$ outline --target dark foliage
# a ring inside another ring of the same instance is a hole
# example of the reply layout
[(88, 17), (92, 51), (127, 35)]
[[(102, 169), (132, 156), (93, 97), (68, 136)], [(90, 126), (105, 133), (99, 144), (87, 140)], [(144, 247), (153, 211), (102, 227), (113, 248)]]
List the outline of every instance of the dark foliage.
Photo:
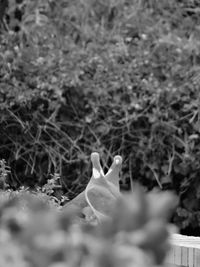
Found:
[(199, 214), (198, 209), (200, 184), (199, 179), (200, 130), (199, 117), (200, 59), (199, 38), (200, 34), (199, 1), (152, 0), (144, 1), (129, 0), (113, 1), (90, 0), (86, 1), (75, 0), (47, 1), (11, 1), (7, 4), (1, 1), (2, 8), (0, 15), (1, 27), (0, 44), (0, 101), (1, 105), (0, 132), (0, 158), (5, 159), (11, 168), (9, 183), (12, 189), (24, 184), (31, 186), (44, 184), (51, 173), (60, 173), (63, 189), (71, 198), (84, 188), (90, 176), (88, 165), (90, 153), (96, 150), (100, 152), (107, 166), (115, 154), (122, 154), (124, 161), (121, 185), (122, 189), (129, 189), (129, 179), (139, 181), (149, 190), (158, 186), (162, 189), (174, 189), (180, 197), (180, 205), (173, 220), (182, 228), (199, 225)]

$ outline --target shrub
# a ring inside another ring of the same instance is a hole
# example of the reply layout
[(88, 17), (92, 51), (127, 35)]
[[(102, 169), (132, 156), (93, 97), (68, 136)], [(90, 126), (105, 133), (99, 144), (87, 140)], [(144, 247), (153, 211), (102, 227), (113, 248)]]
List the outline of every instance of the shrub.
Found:
[[(66, 1), (10, 1), (6, 10), (4, 5), (0, 14), (1, 30), (0, 62), (1, 110), (0, 130), (1, 150), (0, 157), (5, 159), (11, 168), (9, 183), (14, 189), (25, 183), (33, 187), (37, 184), (44, 184), (51, 173), (59, 173), (64, 190), (71, 198), (84, 188), (90, 175), (87, 167), (88, 155), (95, 150), (99, 151), (105, 159), (105, 163), (109, 165), (113, 154), (121, 154), (125, 160), (123, 171), (122, 188), (129, 188), (129, 179), (140, 181), (149, 190), (158, 185), (161, 189), (173, 188), (180, 196), (180, 207), (177, 211), (176, 223), (183, 228), (189, 225), (196, 226), (198, 222), (199, 185), (198, 181), (199, 171), (199, 39), (199, 3), (195, 1), (138, 1), (134, 0), (108, 1)], [(192, 204), (184, 199), (193, 198)]]
[[(59, 211), (52, 207), (50, 208), (44, 200), (27, 192), (12, 196), (1, 205), (0, 228), (1, 233), (0, 238), (0, 265), (7, 267), (10, 266), (33, 266), (37, 267), (56, 266), (92, 266), (96, 267), (113, 266), (133, 266), (137, 267), (148, 266), (157, 266), (157, 264), (162, 264), (169, 249), (168, 232), (168, 225), (166, 219), (170, 214), (175, 198), (169, 193), (151, 195), (147, 196), (137, 190), (134, 194), (125, 196), (117, 202), (111, 220), (106, 221), (99, 225), (95, 226), (83, 223), (79, 224), (75, 223), (75, 218), (76, 214), (71, 210)], [(155, 198), (161, 200), (162, 205), (155, 206)], [(124, 209), (117, 209), (118, 205)], [(130, 204), (133, 200), (134, 205)]]

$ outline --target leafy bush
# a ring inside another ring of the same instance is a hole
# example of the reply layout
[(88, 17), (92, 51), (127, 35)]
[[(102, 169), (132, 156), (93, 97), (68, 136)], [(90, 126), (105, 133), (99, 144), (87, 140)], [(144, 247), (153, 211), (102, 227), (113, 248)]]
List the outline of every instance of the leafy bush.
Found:
[(170, 215), (172, 206), (174, 207), (174, 196), (168, 192), (146, 195), (138, 189), (134, 194), (128, 195), (118, 200), (111, 219), (107, 220), (96, 226), (85, 223), (80, 224), (76, 223), (76, 213), (72, 210), (58, 210), (52, 206), (50, 207), (43, 199), (26, 192), (14, 196), (7, 193), (7, 200), (5, 200), (5, 192), (1, 192), (4, 196), (4, 202), (1, 202), (0, 213), (0, 265), (5, 267), (12, 266), (33, 266), (37, 267), (74, 266), (92, 266), (97, 267), (132, 266), (136, 267), (149, 266), (158, 266), (158, 264), (162, 264), (169, 248), (167, 219)]
[(199, 181), (199, 69), (199, 1), (172, 1), (156, 0), (140, 1), (135, 0), (105, 1), (98, 0), (76, 1), (65, 0), (59, 1), (11, 1), (4, 5), (0, 14), (1, 29), (0, 42), (0, 89), (1, 112), (0, 129), (1, 150), (0, 158), (4, 158), (12, 169), (8, 182), (13, 189), (24, 184), (33, 187), (37, 184), (45, 184), (51, 173), (59, 173), (64, 192), (71, 198), (86, 187), (89, 172), (87, 167), (88, 155), (95, 150), (99, 151), (105, 160), (106, 166), (110, 164), (113, 154), (121, 154), (125, 160), (121, 185), (122, 189), (129, 188), (129, 179), (137, 180), (150, 190), (156, 186), (165, 189), (173, 188), (180, 195), (180, 206), (174, 219), (180, 228), (199, 226)]
[(10, 169), (8, 165), (7, 167), (5, 160), (3, 159), (4, 160), (0, 160), (0, 189), (7, 189), (5, 188), (9, 186), (6, 182), (7, 177), (10, 172)]

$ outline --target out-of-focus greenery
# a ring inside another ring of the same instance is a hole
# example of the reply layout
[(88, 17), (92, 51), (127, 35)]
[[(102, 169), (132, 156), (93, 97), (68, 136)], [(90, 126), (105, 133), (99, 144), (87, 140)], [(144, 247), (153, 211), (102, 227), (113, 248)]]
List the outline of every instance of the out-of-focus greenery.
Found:
[(199, 169), (200, 139), (199, 133), (200, 39), (199, 1), (178, 0), (119, 0), (115, 1), (91, 0), (34, 0), (5, 0), (0, 3), (0, 21), (1, 25), (0, 44), (0, 106), (1, 110), (0, 127), (0, 158), (5, 159), (11, 170), (7, 183), (14, 189), (22, 185), (33, 187), (44, 184), (51, 174), (56, 173), (61, 177), (61, 184), (65, 193), (71, 198), (85, 188), (90, 175), (88, 165), (90, 152), (97, 150), (105, 160), (105, 165), (109, 166), (113, 154), (122, 154), (124, 161), (121, 185), (122, 189), (129, 189), (129, 179), (137, 180), (148, 189), (158, 186), (162, 189), (174, 189), (180, 197), (180, 205), (175, 215), (174, 220), (180, 228), (199, 226), (199, 208), (200, 196)]
[(94, 226), (85, 222), (77, 223), (75, 210), (58, 210), (55, 205), (51, 205), (48, 199), (24, 191), (18, 192), (1, 191), (0, 216), (0, 266), (8, 267), (12, 266), (21, 267), (62, 267), (66, 266), (73, 267), (83, 266), (100, 267), (146, 267), (161, 266), (170, 247), (168, 238), (169, 236), (167, 220), (175, 206), (176, 198), (170, 192), (145, 194), (139, 188), (134, 193), (124, 196), (116, 201), (116, 206), (110, 219), (98, 225)]

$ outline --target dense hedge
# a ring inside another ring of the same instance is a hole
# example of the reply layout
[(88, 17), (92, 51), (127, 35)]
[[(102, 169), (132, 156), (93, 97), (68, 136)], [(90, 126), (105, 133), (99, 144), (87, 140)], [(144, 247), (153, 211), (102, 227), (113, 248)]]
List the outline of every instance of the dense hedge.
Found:
[(88, 166), (90, 152), (100, 151), (106, 167), (115, 154), (122, 154), (124, 161), (121, 185), (123, 189), (129, 189), (129, 179), (140, 181), (149, 190), (158, 185), (162, 189), (174, 189), (180, 197), (180, 204), (173, 220), (182, 228), (199, 226), (199, 216), (200, 184), (198, 180), (200, 172), (199, 163), (200, 143), (199, 128), (199, 116), (200, 54), (199, 41), (200, 25), (198, 1), (149, 0), (145, 1), (128, 0), (110, 1), (93, 0), (83, 1), (78, 0), (46, 1), (10, 1), (1, 1), (0, 14), (1, 29), (0, 42), (0, 99), (1, 103), (0, 134), (0, 158), (5, 159), (11, 170), (8, 183), (13, 188), (23, 185), (33, 186), (45, 183), (50, 174), (59, 173), (64, 191), (71, 198), (84, 188), (90, 174)]

